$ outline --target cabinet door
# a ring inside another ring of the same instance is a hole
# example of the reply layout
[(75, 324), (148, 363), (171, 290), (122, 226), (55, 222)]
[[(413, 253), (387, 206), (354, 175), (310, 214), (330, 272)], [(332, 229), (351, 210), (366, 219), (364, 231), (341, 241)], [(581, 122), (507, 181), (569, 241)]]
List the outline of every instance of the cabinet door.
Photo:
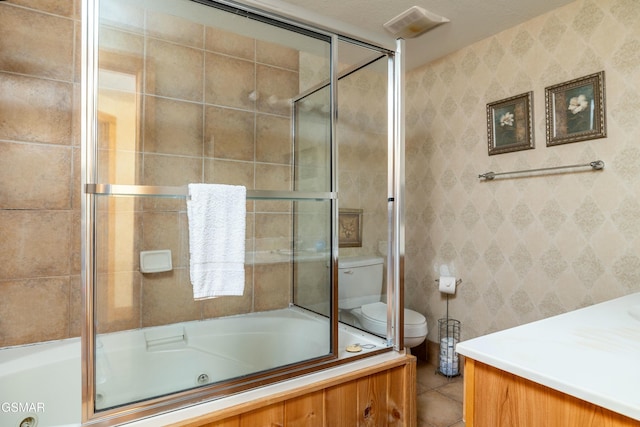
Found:
[(541, 426), (552, 427), (640, 427), (640, 422), (582, 400), (471, 359), (467, 358), (465, 362), (465, 415), (466, 427), (537, 427)]

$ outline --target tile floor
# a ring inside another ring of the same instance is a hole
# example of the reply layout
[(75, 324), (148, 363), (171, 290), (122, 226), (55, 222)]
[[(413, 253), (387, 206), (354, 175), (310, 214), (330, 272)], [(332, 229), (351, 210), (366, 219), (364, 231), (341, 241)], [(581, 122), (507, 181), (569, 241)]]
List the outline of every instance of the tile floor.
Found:
[(463, 410), (463, 377), (459, 376), (451, 378), (436, 373), (436, 365), (423, 360), (418, 360), (417, 365), (417, 427), (464, 427), (466, 423), (462, 422)]

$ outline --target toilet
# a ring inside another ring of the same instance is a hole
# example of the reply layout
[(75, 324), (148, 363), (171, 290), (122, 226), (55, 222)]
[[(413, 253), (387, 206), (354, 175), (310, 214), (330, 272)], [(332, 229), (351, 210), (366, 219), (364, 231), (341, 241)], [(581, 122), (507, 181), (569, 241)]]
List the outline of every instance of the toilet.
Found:
[[(338, 305), (341, 312), (348, 312), (357, 322), (359, 327), (378, 336), (386, 337), (387, 332), (387, 304), (380, 301), (382, 292), (383, 274), (383, 258), (371, 256), (339, 258), (339, 298)], [(428, 330), (426, 318), (421, 314), (412, 310), (404, 309), (404, 347), (410, 348), (420, 345), (426, 338)]]

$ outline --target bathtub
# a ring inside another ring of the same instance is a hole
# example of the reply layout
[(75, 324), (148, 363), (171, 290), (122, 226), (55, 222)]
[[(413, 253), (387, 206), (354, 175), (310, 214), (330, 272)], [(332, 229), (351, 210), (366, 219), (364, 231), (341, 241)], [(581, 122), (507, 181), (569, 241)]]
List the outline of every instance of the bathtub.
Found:
[[(100, 335), (96, 340), (95, 370), (96, 409), (103, 409), (279, 367), (328, 354), (329, 350), (327, 318), (293, 307), (287, 309), (133, 330)], [(63, 427), (80, 426), (81, 410), (81, 361), (79, 338), (17, 347), (0, 350), (0, 427), (19, 427), (24, 420), (32, 422), (23, 427)], [(342, 324), (339, 328), (339, 358), (344, 359), (387, 348), (385, 340)], [(356, 343), (362, 344), (363, 353), (348, 353), (345, 348)]]

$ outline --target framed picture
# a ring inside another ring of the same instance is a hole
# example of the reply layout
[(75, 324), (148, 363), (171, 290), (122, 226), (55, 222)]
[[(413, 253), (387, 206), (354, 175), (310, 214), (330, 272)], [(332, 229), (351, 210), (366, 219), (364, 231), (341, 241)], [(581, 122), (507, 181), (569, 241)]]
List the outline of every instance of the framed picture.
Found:
[(546, 138), (547, 146), (551, 146), (588, 140), (606, 137), (605, 96), (604, 71), (545, 88), (546, 114)]
[(339, 247), (362, 247), (362, 219), (363, 209), (351, 209), (341, 208), (339, 211), (339, 228), (338, 232), (339, 242)]
[(530, 149), (534, 149), (534, 144), (532, 122), (532, 104), (533, 92), (529, 92), (487, 104), (488, 155), (492, 155)]

